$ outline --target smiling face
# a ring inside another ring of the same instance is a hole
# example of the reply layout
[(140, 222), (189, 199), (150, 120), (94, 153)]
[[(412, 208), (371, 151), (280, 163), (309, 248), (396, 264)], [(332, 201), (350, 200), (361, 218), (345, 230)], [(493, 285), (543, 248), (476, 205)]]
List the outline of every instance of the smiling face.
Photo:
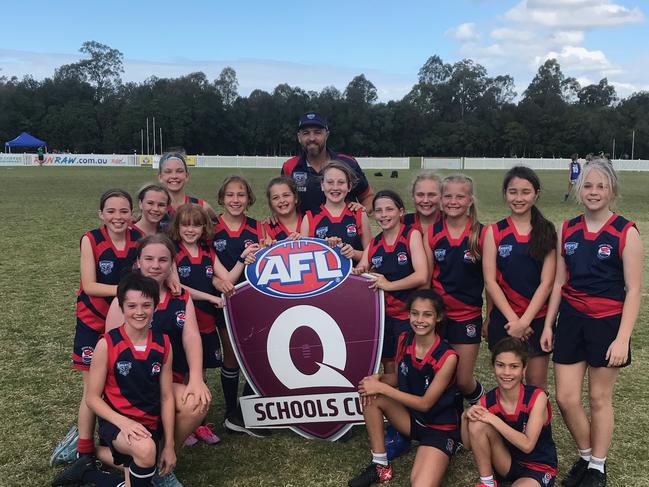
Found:
[(148, 222), (155, 225), (159, 223), (167, 212), (168, 202), (167, 194), (159, 191), (149, 190), (144, 195), (143, 199), (139, 202), (139, 206), (143, 218)]
[(326, 149), (326, 143), (329, 133), (326, 129), (318, 126), (314, 126), (308, 127), (308, 126), (298, 130), (298, 141), (303, 149), (307, 154), (308, 157), (314, 159), (321, 155)]
[(189, 175), (182, 161), (176, 158), (172, 158), (165, 161), (163, 166), (158, 176), (159, 182), (165, 186), (169, 192), (177, 193), (183, 190), (185, 185), (189, 178)]
[(279, 216), (288, 216), (292, 214), (296, 211), (297, 199), (296, 195), (292, 191), (288, 184), (280, 183), (282, 184), (275, 184), (269, 188), (269, 202), (272, 211)]
[(98, 212), (99, 216), (110, 233), (117, 234), (124, 234), (128, 228), (128, 226), (131, 222), (132, 212), (130, 205), (127, 199), (121, 196), (113, 196), (105, 200), (103, 209)]
[(165, 282), (171, 273), (173, 260), (169, 250), (164, 244), (158, 243), (152, 243), (141, 249), (140, 256), (137, 261), (137, 265), (144, 276), (153, 278), (159, 285)]
[(155, 309), (154, 298), (145, 296), (141, 291), (135, 290), (130, 290), (125, 293), (122, 309), (125, 323), (129, 326), (137, 330), (148, 328), (153, 316)]
[(610, 186), (610, 181), (603, 173), (596, 169), (592, 169), (587, 172), (581, 185), (579, 195), (579, 199), (586, 209), (592, 212), (608, 209), (614, 197), (613, 192)]
[(248, 194), (245, 186), (241, 183), (237, 181), (233, 181), (228, 183), (223, 192), (223, 201), (222, 205), (225, 211), (231, 216), (238, 217), (242, 215), (247, 209), (249, 202)]
[(512, 178), (507, 187), (505, 193), (505, 200), (512, 213), (516, 215), (522, 215), (530, 212), (532, 208), (538, 199), (539, 193), (534, 187), (531, 182), (526, 179), (516, 177)]
[(473, 198), (471, 194), (469, 183), (449, 181), (444, 186), (442, 197), (442, 209), (447, 217), (455, 218), (467, 215), (470, 207), (473, 203)]
[(415, 334), (419, 336), (425, 336), (435, 332), (436, 327), (443, 317), (436, 312), (433, 302), (429, 299), (415, 299), (411, 304), (409, 312), (410, 325)]
[(415, 211), (422, 216), (427, 217), (436, 214), (439, 209), (441, 197), (440, 185), (438, 181), (427, 179), (422, 179), (416, 183), (413, 189), (413, 199)]
[(375, 200), (373, 207), (375, 219), (383, 231), (394, 228), (400, 225), (404, 210), (399, 208), (393, 199), (386, 197), (380, 197)]
[(327, 200), (333, 203), (337, 203), (344, 202), (345, 199), (350, 190), (350, 185), (346, 173), (336, 168), (329, 168), (324, 171), (321, 187), (324, 194)]
[(203, 234), (204, 229), (202, 224), (198, 224), (194, 222), (189, 222), (191, 223), (185, 224), (181, 223), (178, 228), (179, 234), (182, 241), (187, 245), (193, 245), (197, 243)]
[(513, 352), (503, 352), (498, 354), (495, 358), (493, 367), (497, 382), (499, 387), (504, 390), (511, 390), (518, 387), (523, 380), (525, 373), (525, 367), (520, 356)]

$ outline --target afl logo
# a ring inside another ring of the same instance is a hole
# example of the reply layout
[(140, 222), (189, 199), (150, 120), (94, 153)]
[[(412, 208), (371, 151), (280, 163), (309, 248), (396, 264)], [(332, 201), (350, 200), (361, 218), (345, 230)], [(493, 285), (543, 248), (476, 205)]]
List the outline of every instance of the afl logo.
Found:
[(408, 257), (407, 253), (403, 252), (399, 252), (397, 255), (397, 261), (399, 265), (407, 265), (408, 261)]
[(176, 322), (177, 326), (181, 328), (183, 327), (185, 323), (185, 319), (186, 315), (185, 314), (185, 310), (179, 310), (178, 312), (177, 310), (175, 314), (176, 318)]
[(160, 374), (161, 370), (161, 365), (159, 362), (155, 362), (152, 364), (151, 375), (154, 376)]
[(303, 298), (317, 295), (327, 292), (341, 284), (349, 275), (352, 267), (351, 260), (341, 255), (339, 247), (331, 248), (326, 243), (310, 238), (305, 238), (295, 241), (286, 241), (280, 242), (258, 253), (256, 264), (246, 266), (246, 276), (249, 283), (257, 290), (266, 295), (283, 298)]
[(601, 244), (598, 249), (597, 256), (600, 260), (604, 260), (610, 258), (612, 251), (612, 246), (608, 244)]
[(205, 267), (205, 274), (207, 278), (212, 278), (214, 273), (213, 268), (213, 266), (209, 265)]
[(357, 235), (357, 228), (355, 224), (348, 224), (346, 227), (347, 236), (350, 237), (356, 237)]

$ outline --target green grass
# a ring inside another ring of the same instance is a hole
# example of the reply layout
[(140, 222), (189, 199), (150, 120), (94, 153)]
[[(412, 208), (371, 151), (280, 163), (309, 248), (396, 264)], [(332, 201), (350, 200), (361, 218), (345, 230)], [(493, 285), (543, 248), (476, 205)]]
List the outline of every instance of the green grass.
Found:
[[(1, 314), (0, 351), (2, 370), (0, 377), (0, 486), (47, 486), (56, 472), (46, 465), (52, 449), (75, 420), (81, 388), (80, 375), (69, 368), (74, 326), (74, 305), (78, 282), (78, 243), (83, 232), (98, 226), (97, 211), (99, 194), (108, 187), (122, 187), (134, 194), (141, 185), (156, 178), (152, 169), (106, 168), (33, 168), (0, 168), (0, 213), (2, 217), (0, 275)], [(342, 444), (305, 440), (285, 430), (263, 440), (222, 434), (224, 442), (217, 447), (199, 446), (180, 452), (177, 474), (186, 486), (342, 485), (368, 461), (368, 448), (363, 427), (357, 427), (352, 441)], [(616, 390), (615, 405), (617, 425), (607, 467), (611, 486), (649, 485), (646, 472), (649, 449), (646, 439), (649, 433), (649, 378), (643, 367), (649, 363), (649, 334), (646, 327), (649, 306), (644, 302), (633, 338), (633, 364), (621, 373)], [(646, 199), (649, 173), (622, 173), (621, 178), (623, 196), (618, 202), (618, 212), (637, 221), (642, 236), (649, 234), (649, 204)], [(541, 172), (545, 188), (540, 201), (541, 210), (557, 224), (580, 211), (575, 203), (563, 203), (567, 175), (563, 172)], [(470, 173), (477, 180), (478, 210), (483, 222), (492, 222), (507, 214), (499, 190), (502, 171), (475, 171)], [(190, 183), (191, 193), (203, 197), (215, 205), (216, 189), (229, 170), (194, 169)], [(463, 452), (454, 459), (446, 477), (445, 486), (473, 485), (476, 477), (470, 454)], [(564, 473), (576, 456), (574, 446), (555, 407), (554, 432), (560, 459), (560, 473)], [(266, 215), (265, 183), (277, 170), (246, 170), (259, 199), (250, 213), (258, 218)], [(406, 197), (414, 171), (400, 171), (398, 179), (369, 177), (375, 189), (392, 187)], [(223, 409), (218, 375), (212, 372), (207, 379), (216, 399), (207, 419), (219, 424)], [(407, 485), (412, 453), (396, 461), (394, 486)], [(493, 386), (485, 346), (476, 373), (489, 386)]]

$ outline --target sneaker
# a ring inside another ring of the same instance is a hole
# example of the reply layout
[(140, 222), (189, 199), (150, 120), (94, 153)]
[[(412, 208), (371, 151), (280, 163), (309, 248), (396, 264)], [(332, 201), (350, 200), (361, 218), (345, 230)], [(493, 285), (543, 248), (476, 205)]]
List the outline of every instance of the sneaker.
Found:
[[(476, 484), (475, 483), (475, 487), (491, 487), (481, 482), (480, 482)], [(497, 487), (498, 485), (496, 480), (494, 478), (494, 487)]]
[(386, 430), (385, 437), (385, 444), (388, 461), (395, 459), (407, 452), (410, 448), (411, 444), (410, 439), (400, 434), (393, 426), (389, 425)]
[(229, 432), (234, 433), (244, 433), (254, 437), (262, 438), (268, 436), (272, 433), (268, 429), (258, 428), (250, 428), (246, 427), (244, 422), (242, 418), (235, 414), (230, 414), (232, 415), (227, 416), (222, 426)]
[(191, 447), (197, 444), (198, 443), (198, 439), (195, 433), (191, 433), (186, 439), (184, 442), (184, 446), (187, 447)]
[(589, 462), (581, 458), (579, 458), (573, 465), (569, 471), (562, 480), (561, 483), (564, 487), (575, 487), (579, 486), (584, 478)]
[(55, 448), (50, 459), (49, 465), (52, 467), (73, 462), (77, 459), (77, 452), (78, 430), (77, 425), (73, 425), (64, 438)]
[(184, 487), (183, 485), (177, 478), (173, 472), (163, 476), (159, 476), (157, 470), (152, 479), (152, 485), (155, 487)]
[(375, 483), (390, 481), (393, 473), (391, 465), (385, 466), (374, 463), (370, 463), (360, 474), (348, 481), (348, 487), (367, 487)]
[(53, 480), (51, 485), (54, 487), (58, 486), (79, 485), (83, 484), (83, 477), (86, 472), (97, 469), (95, 457), (90, 455), (83, 455), (62, 472)]
[(580, 487), (605, 487), (607, 484), (607, 477), (606, 473), (603, 473), (598, 470), (591, 468), (587, 468)]
[(199, 425), (192, 436), (201, 440), (209, 445), (214, 445), (220, 443), (221, 439), (214, 433), (214, 423), (207, 423), (209, 424)]

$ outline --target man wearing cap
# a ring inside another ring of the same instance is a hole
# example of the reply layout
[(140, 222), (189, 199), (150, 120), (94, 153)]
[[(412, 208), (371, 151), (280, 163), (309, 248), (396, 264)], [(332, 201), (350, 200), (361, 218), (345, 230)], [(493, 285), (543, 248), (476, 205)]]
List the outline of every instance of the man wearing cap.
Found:
[(303, 215), (308, 211), (316, 211), (326, 200), (321, 188), (320, 174), (326, 162), (334, 159), (348, 165), (358, 177), (358, 181), (355, 187), (349, 193), (350, 200), (360, 202), (370, 213), (373, 195), (373, 191), (366, 177), (355, 158), (327, 149), (326, 144), (329, 134), (327, 120), (316, 112), (308, 112), (299, 119), (297, 138), (302, 148), (302, 153), (285, 161), (282, 167), (281, 174), (294, 179), (298, 188), (300, 203), (300, 210)]

